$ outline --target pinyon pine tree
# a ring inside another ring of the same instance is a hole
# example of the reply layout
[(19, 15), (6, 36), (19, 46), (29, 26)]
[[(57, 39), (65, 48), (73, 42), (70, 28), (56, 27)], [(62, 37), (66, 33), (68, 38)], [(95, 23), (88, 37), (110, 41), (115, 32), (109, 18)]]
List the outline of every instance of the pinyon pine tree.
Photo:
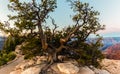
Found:
[[(48, 56), (48, 64), (42, 69), (41, 73), (43, 73), (44, 74), (50, 65), (54, 63), (59, 61), (58, 56), (61, 55), (66, 56), (64, 57), (74, 59), (77, 61), (81, 64), (88, 65), (94, 65), (98, 64), (98, 60), (102, 58), (102, 55), (100, 51), (98, 50), (101, 46), (101, 38), (99, 38), (93, 43), (87, 43), (86, 41), (89, 35), (92, 34), (96, 34), (97, 31), (104, 29), (104, 26), (101, 25), (98, 18), (99, 12), (94, 10), (92, 6), (91, 8), (88, 3), (82, 3), (81, 1), (77, 0), (67, 0), (70, 4), (72, 11), (73, 9), (74, 14), (72, 18), (74, 24), (71, 25), (61, 30), (57, 30), (58, 27), (53, 18), (51, 18), (52, 20), (52, 26), (54, 26), (54, 28), (52, 30), (51, 28), (46, 26), (45, 23), (46, 23), (48, 18), (50, 18), (50, 14), (52, 11), (53, 13), (56, 7), (57, 9), (57, 1), (55, 0), (32, 0), (28, 2), (26, 0), (26, 2), (18, 0), (9, 0), (10, 2), (10, 4), (8, 6), (10, 10), (16, 13), (15, 15), (9, 15), (9, 19), (12, 20), (14, 20), (14, 27), (18, 32), (18, 34), (21, 34), (26, 37), (25, 38), (30, 40), (32, 38), (38, 38), (39, 42), (38, 46), (42, 47), (38, 49), (44, 53), (42, 54)], [(4, 25), (3, 23), (1, 29), (4, 30), (3, 25)]]

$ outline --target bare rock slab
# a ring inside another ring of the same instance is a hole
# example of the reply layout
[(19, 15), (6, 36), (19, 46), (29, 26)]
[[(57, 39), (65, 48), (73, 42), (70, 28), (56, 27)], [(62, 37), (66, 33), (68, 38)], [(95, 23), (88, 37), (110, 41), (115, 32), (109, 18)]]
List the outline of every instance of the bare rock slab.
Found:
[(22, 74), (39, 74), (40, 70), (41, 70), (40, 67), (32, 67), (27, 69), (24, 71), (20, 73)]
[(21, 69), (10, 72), (10, 74), (21, 74), (21, 70), (19, 70)]
[(87, 67), (81, 67), (79, 73), (77, 74), (95, 74), (95, 72), (91, 70), (91, 69), (86, 66)]
[(71, 63), (60, 63), (58, 64), (57, 65), (57, 66), (60, 72), (66, 74), (77, 74), (79, 70), (79, 68)]

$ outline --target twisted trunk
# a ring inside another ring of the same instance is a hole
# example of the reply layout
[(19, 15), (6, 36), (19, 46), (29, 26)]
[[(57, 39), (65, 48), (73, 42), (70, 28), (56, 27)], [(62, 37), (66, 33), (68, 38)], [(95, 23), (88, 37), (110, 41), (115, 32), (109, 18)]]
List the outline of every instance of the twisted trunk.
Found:
[(41, 41), (42, 45), (42, 49), (45, 50), (48, 48), (48, 45), (46, 41), (46, 38), (41, 25), (41, 22), (39, 20), (38, 25), (39, 34)]

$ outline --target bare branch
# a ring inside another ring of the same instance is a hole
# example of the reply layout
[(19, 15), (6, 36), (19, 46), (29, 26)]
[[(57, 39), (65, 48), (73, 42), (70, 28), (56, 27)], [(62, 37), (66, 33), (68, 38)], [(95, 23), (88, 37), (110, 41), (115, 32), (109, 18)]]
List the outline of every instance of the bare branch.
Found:
[(51, 17), (50, 17), (52, 21), (52, 24), (54, 27), (52, 31), (53, 34), (52, 35), (53, 38), (55, 34), (55, 31), (58, 27), (56, 23), (55, 25), (55, 20)]

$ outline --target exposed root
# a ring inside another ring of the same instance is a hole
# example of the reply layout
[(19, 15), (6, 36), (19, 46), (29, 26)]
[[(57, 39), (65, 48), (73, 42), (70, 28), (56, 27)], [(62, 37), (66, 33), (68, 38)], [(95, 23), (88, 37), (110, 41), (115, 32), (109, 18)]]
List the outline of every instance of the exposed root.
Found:
[(40, 73), (38, 74), (47, 74), (47, 71), (49, 67), (54, 63), (52, 62), (50, 63), (48, 63), (42, 68)]

